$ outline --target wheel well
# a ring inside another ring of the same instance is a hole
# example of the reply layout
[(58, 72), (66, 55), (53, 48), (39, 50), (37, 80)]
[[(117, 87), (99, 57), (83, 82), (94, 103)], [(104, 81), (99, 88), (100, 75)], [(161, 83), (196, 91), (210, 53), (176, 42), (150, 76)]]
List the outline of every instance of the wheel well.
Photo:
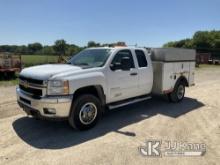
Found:
[(178, 82), (183, 82), (185, 85), (186, 86), (188, 87), (189, 86), (188, 81), (186, 78), (187, 77), (181, 76), (178, 80), (177, 82), (180, 83)]
[(90, 86), (84, 87), (77, 89), (73, 95), (73, 99), (74, 99), (81, 95), (86, 94), (91, 94), (95, 96), (101, 101), (102, 105), (105, 105), (106, 101), (105, 95), (103, 90), (102, 86), (98, 85), (94, 86)]

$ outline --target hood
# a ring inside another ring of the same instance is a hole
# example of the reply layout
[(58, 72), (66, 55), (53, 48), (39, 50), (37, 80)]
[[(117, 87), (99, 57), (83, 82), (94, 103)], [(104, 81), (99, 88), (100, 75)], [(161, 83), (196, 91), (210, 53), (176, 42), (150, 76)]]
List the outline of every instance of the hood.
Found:
[(48, 80), (49, 78), (61, 73), (69, 72), (70, 71), (72, 72), (82, 70), (80, 67), (70, 65), (66, 64), (48, 64), (46, 65), (41, 65), (27, 68), (23, 69), (21, 73), (19, 74), (22, 76), (35, 79), (44, 80)]

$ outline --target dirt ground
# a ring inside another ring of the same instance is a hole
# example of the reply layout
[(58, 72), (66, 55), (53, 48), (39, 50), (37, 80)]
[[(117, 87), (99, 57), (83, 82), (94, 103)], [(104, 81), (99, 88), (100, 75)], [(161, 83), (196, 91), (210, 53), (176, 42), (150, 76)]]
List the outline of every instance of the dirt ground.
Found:
[[(15, 87), (0, 87), (0, 164), (79, 164), (133, 164), (182, 164), (186, 165), (191, 164), (210, 164), (208, 165), (220, 164), (220, 71), (220, 67), (214, 67), (212, 68), (205, 68), (197, 69), (196, 74), (196, 86), (186, 90), (186, 98), (180, 103), (176, 104), (168, 103), (164, 98), (154, 98), (150, 100), (125, 107), (107, 113), (94, 129), (82, 132), (78, 132), (69, 127), (68, 122), (58, 122), (38, 121), (27, 117), (18, 106), (16, 102)], [(168, 157), (164, 156), (157, 158), (151, 158), (141, 155), (138, 149), (141, 146), (145, 145), (145, 141), (151, 139), (155, 139), (163, 141), (169, 140), (174, 141), (196, 143), (206, 143), (206, 152), (204, 156), (194, 157)]]

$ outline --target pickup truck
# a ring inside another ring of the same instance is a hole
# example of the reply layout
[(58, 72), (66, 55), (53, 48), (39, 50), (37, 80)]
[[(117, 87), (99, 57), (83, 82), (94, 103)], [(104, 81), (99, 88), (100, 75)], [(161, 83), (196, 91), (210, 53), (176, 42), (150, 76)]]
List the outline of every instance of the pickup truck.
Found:
[(81, 130), (85, 130), (91, 128), (96, 125), (102, 115), (105, 111), (141, 101), (146, 100), (151, 98), (152, 94), (167, 95), (170, 101), (175, 103), (179, 102), (184, 98), (185, 88), (194, 85), (195, 55), (195, 50), (168, 48), (160, 48), (148, 50), (143, 48), (121, 47), (100, 47), (98, 48), (89, 48), (82, 51), (70, 59), (67, 64), (47, 64), (23, 69), (19, 76), (19, 85), (16, 89), (18, 103), (28, 115), (36, 118), (51, 119), (66, 119), (72, 127)]

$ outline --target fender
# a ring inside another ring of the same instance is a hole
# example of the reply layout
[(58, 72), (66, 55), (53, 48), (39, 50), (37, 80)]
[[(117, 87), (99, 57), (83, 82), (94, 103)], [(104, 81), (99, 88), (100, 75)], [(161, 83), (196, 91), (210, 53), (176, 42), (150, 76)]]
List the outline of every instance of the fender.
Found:
[(185, 76), (180, 76), (176, 82), (177, 85), (179, 82), (184, 82), (186, 87), (189, 87), (189, 85), (188, 81)]
[(101, 102), (101, 103), (103, 107), (106, 103), (106, 95), (104, 93), (103, 87), (100, 85), (96, 85), (95, 87), (97, 91), (97, 93)]

